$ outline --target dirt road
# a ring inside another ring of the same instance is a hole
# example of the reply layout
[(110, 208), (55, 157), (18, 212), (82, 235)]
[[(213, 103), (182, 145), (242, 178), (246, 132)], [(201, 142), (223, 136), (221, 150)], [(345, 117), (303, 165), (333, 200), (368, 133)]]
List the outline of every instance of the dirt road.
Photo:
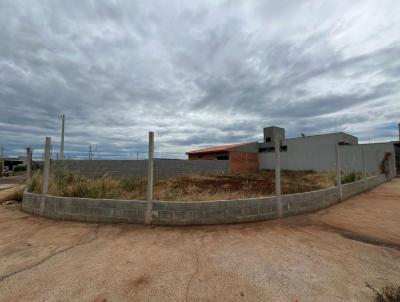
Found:
[(26, 177), (24, 176), (11, 176), (7, 177), (0, 177), (0, 185), (13, 184), (21, 184), (25, 182)]
[(16, 205), (0, 206), (0, 301), (372, 301), (373, 292), (365, 286), (366, 281), (377, 288), (390, 284), (400, 285), (400, 178), (328, 209), (316, 213), (267, 222), (250, 224), (177, 228), (157, 227), (153, 228), (131, 225), (104, 225), (54, 221), (23, 214)]

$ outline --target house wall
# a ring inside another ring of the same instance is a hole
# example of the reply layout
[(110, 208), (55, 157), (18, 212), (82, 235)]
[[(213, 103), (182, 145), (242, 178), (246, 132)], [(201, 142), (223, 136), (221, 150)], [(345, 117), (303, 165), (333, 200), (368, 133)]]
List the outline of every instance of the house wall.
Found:
[(239, 152), (231, 151), (230, 154), (230, 172), (235, 174), (246, 173), (254, 173), (258, 171), (259, 170), (258, 157), (258, 153), (243, 152)]
[[(282, 144), (287, 146), (287, 151), (281, 151), (281, 169), (286, 170), (304, 170), (327, 171), (336, 171), (336, 145), (337, 141), (344, 143), (358, 143), (352, 137), (341, 134), (331, 134), (329, 135), (323, 135), (285, 140)], [(376, 143), (378, 144), (348, 145), (340, 145), (339, 148), (342, 172), (363, 172), (363, 166), (362, 147), (365, 151), (367, 173), (371, 173), (380, 172), (380, 165), (386, 152), (390, 152), (392, 155), (390, 161), (391, 175), (395, 174), (395, 156), (393, 143)], [(275, 152), (264, 152), (259, 154), (260, 169), (275, 169)]]
[(206, 153), (190, 154), (188, 155), (188, 159), (191, 160), (210, 160), (217, 159), (217, 156), (228, 156), (229, 154), (230, 153), (225, 151), (223, 152), (214, 152)]
[(259, 143), (257, 142), (251, 142), (253, 143), (249, 143), (245, 144), (235, 147), (230, 148), (230, 151), (247, 152), (259, 153), (258, 152)]
[(394, 144), (395, 152), (396, 169), (397, 176), (398, 175), (400, 175), (400, 143), (396, 143)]
[[(309, 137), (304, 137), (284, 140), (282, 145), (287, 145), (287, 151), (281, 151), (281, 168), (285, 170), (313, 170), (318, 171), (335, 170), (335, 145), (340, 136), (331, 133), (330, 135), (321, 135)], [(260, 169), (275, 169), (275, 152), (260, 152), (259, 157)]]

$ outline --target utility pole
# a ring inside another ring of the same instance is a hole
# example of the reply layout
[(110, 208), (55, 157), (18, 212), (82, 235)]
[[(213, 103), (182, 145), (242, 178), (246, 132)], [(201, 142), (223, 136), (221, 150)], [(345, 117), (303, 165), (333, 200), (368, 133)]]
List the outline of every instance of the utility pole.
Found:
[(400, 122), (398, 125), (398, 130), (399, 140), (400, 142)]
[(49, 177), (50, 167), (50, 153), (51, 139), (50, 137), (46, 137), (45, 148), (45, 156), (43, 174), (43, 179), (42, 194), (45, 195), (47, 194), (48, 190)]
[(339, 143), (340, 142), (336, 141), (335, 146), (336, 168), (336, 180), (339, 193), (339, 198), (341, 202), (343, 199), (343, 195), (341, 177), (341, 165), (340, 154)]
[(364, 188), (366, 191), (367, 189), (367, 175), (366, 158), (366, 151), (364, 146), (361, 146), (362, 158), (363, 172)]
[(26, 165), (27, 179), (27, 183), (29, 183), (31, 175), (31, 171), (32, 157), (32, 150), (29, 146), (27, 149), (26, 147)]
[(281, 167), (280, 162), (281, 160), (280, 155), (281, 137), (276, 132), (274, 135), (275, 167), (275, 194), (277, 197), (277, 208), (278, 216), (281, 217), (283, 216), (283, 208), (281, 196)]
[(65, 119), (65, 114), (61, 114), (62, 123), (61, 132), (61, 136), (60, 153), (60, 159), (63, 160), (64, 160), (64, 135)]
[(137, 159), (135, 160), (139, 160), (139, 152), (136, 153), (137, 157), (136, 155)]
[(89, 160), (92, 160), (93, 158), (92, 150), (92, 146), (90, 144), (89, 147)]
[(0, 149), (0, 160), (1, 158), (0, 165), (0, 177), (3, 177), (4, 175), (4, 163), (3, 159), (4, 153), (4, 149), (2, 146)]

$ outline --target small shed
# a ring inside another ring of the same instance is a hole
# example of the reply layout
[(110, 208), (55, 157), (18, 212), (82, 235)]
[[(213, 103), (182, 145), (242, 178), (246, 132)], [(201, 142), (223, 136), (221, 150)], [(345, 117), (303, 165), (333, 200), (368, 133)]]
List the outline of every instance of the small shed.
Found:
[(253, 173), (259, 171), (258, 158), (258, 142), (250, 142), (248, 143), (231, 144), (218, 146), (187, 152), (188, 158), (190, 160), (229, 160), (230, 172), (235, 174), (246, 173)]

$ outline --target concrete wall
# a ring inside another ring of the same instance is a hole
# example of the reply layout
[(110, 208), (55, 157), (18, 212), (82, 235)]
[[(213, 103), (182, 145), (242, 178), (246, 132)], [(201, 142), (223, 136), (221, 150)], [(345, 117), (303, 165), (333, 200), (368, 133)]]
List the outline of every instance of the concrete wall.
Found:
[(346, 199), (350, 197), (358, 194), (364, 191), (368, 190), (381, 184), (387, 180), (385, 176), (386, 175), (381, 174), (379, 175), (370, 177), (365, 180), (360, 180), (355, 182), (342, 185), (343, 199)]
[(92, 222), (117, 223), (131, 223), (144, 224), (144, 219), (146, 208), (146, 201), (128, 200), (94, 199), (86, 198), (80, 198), (62, 197), (36, 194), (24, 192), (22, 206), (22, 210), (29, 213), (55, 219), (66, 220)]
[[(147, 174), (147, 160), (65, 160), (63, 161), (52, 161), (52, 170), (57, 170), (57, 169), (79, 174), (85, 176), (99, 176), (108, 175), (116, 177), (145, 177)], [(180, 175), (201, 174), (225, 174), (229, 173), (229, 160), (197, 160), (193, 161), (185, 160), (172, 160), (154, 159), (154, 174), (156, 178)]]
[[(281, 151), (281, 168), (284, 170), (304, 170), (327, 171), (333, 171), (336, 169), (335, 148), (337, 140), (344, 142), (351, 141), (351, 137), (337, 137), (334, 135), (323, 135), (317, 136), (284, 140), (287, 147), (287, 151)], [(362, 147), (365, 150), (367, 173), (380, 173), (380, 165), (386, 152), (392, 153), (390, 166), (392, 170), (392, 176), (395, 168), (395, 156), (393, 143), (385, 143), (354, 145), (339, 145), (341, 164), (341, 169), (345, 172), (362, 172), (363, 168)], [(259, 153), (259, 159), (260, 169), (274, 169), (275, 165), (275, 157), (274, 152)]]
[(395, 152), (393, 143), (389, 142), (390, 143), (375, 143), (371, 144), (349, 145), (340, 146), (341, 167), (342, 171), (347, 172), (355, 171), (356, 172), (363, 172), (363, 166), (362, 149), (364, 149), (366, 161), (366, 167), (367, 173), (372, 173), (381, 172), (381, 164), (384, 157), (387, 152), (391, 153), (390, 164), (391, 174), (392, 178), (395, 174)]
[[(338, 138), (336, 135), (321, 135), (319, 136), (306, 137), (302, 138), (288, 139), (283, 141), (283, 145), (287, 145), (287, 151), (281, 152), (281, 168), (285, 170), (305, 170), (326, 171), (335, 170), (335, 145)], [(275, 156), (274, 152), (264, 152), (259, 154), (259, 163), (261, 169), (275, 169)]]
[[(277, 208), (277, 200), (276, 196), (234, 200), (204, 201), (153, 201), (152, 223), (156, 225), (193, 225), (250, 222), (272, 219), (278, 217)], [(144, 215), (146, 207), (146, 201), (138, 201), (78, 198), (58, 197), (47, 195), (34, 194), (25, 192), (22, 204), (22, 210), (34, 214), (56, 219), (95, 222), (107, 222), (144, 223)], [(323, 190), (294, 194), (282, 195), (283, 216), (287, 216), (314, 211), (338, 203), (339, 199), (338, 187)], [(343, 186), (343, 196), (346, 198), (372, 188), (387, 180), (383, 174), (369, 178), (366, 182), (360, 181)]]

